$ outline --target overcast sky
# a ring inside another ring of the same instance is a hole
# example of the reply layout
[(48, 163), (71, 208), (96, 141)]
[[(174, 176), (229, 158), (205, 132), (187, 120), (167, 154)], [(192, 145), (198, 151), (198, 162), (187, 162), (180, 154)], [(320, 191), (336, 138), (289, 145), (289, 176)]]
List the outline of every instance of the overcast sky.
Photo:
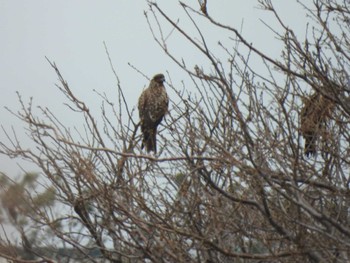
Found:
[[(166, 56), (153, 39), (144, 15), (149, 8), (145, 0), (77, 0), (71, 1), (65, 0), (57, 1), (37, 0), (33, 1), (23, 0), (0, 0), (0, 83), (1, 87), (0, 106), (0, 123), (7, 129), (14, 127), (21, 135), (22, 124), (3, 108), (7, 106), (15, 111), (19, 109), (16, 91), (20, 93), (26, 103), (32, 96), (36, 105), (49, 106), (69, 123), (74, 123), (74, 118), (63, 105), (64, 98), (53, 84), (57, 83), (57, 77), (45, 58), (45, 56), (56, 63), (72, 89), (90, 106), (98, 109), (100, 103), (93, 90), (112, 96), (116, 94), (116, 81), (110, 68), (103, 43), (106, 43), (130, 107), (136, 106), (139, 94), (147, 84), (147, 80), (128, 65), (129, 62), (150, 77), (156, 73), (168, 71), (174, 81), (180, 85), (181, 81), (186, 79), (186, 75)], [(260, 19), (270, 22), (271, 15), (257, 8), (258, 4), (257, 0), (208, 0), (208, 9), (211, 15), (220, 21), (239, 29), (243, 21), (243, 35), (255, 45), (272, 54), (278, 55), (279, 50), (274, 48), (275, 39)], [(305, 23), (304, 17), (300, 15), (294, 1), (280, 1), (275, 1), (282, 16), (294, 27), (304, 33)], [(202, 59), (177, 33), (173, 33), (168, 40), (170, 48), (177, 54), (192, 63), (200, 65)], [(179, 25), (195, 33), (177, 0), (157, 0), (158, 4), (174, 19), (179, 19)], [(18, 176), (21, 172), (15, 161), (10, 161), (5, 156), (0, 156), (0, 170), (12, 176)], [(204, 27), (213, 49), (219, 48), (215, 45), (218, 40), (227, 40), (228, 36), (217, 30)], [(198, 10), (198, 0), (183, 0)], [(4, 133), (0, 130), (0, 141), (5, 140)], [(171, 27), (164, 22), (165, 29), (171, 32)], [(20, 136), (25, 145), (29, 140)]]

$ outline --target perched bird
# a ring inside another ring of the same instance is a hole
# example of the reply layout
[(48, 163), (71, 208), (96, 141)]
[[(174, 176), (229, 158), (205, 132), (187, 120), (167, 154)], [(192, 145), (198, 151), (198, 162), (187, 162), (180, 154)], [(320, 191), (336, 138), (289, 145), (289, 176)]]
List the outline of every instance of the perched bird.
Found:
[(316, 154), (316, 148), (317, 140), (319, 136), (325, 133), (324, 128), (327, 121), (331, 116), (332, 112), (334, 108), (334, 103), (317, 92), (308, 97), (303, 99), (304, 105), (300, 112), (301, 130), (302, 135), (305, 141), (304, 154), (308, 157)]
[(148, 88), (143, 91), (139, 99), (138, 104), (139, 115), (140, 119), (141, 129), (143, 136), (142, 144), (141, 148), (143, 149), (145, 147), (147, 152), (153, 151), (155, 154), (157, 150), (156, 141), (157, 127), (161, 122), (164, 116), (168, 110), (169, 99), (165, 88), (163, 84), (165, 79), (163, 74), (156, 74), (152, 79), (150, 83)]

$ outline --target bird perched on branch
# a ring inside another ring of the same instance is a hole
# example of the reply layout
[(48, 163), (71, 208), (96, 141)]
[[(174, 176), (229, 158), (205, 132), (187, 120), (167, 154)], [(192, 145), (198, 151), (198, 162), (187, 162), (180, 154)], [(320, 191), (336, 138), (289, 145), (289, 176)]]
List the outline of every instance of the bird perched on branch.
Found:
[(308, 97), (303, 99), (304, 106), (301, 110), (300, 114), (301, 126), (301, 132), (303, 136), (305, 141), (304, 154), (308, 157), (316, 154), (316, 148), (317, 140), (320, 135), (324, 135), (325, 131), (325, 126), (327, 122), (331, 116), (334, 108), (334, 103), (330, 100), (317, 92)]
[(143, 91), (139, 99), (138, 104), (139, 115), (140, 119), (141, 129), (143, 136), (142, 144), (141, 148), (143, 149), (145, 147), (147, 152), (153, 151), (155, 154), (157, 150), (156, 141), (157, 127), (161, 122), (164, 116), (168, 110), (169, 99), (165, 88), (163, 84), (165, 79), (163, 74), (156, 74), (152, 79), (150, 83), (148, 88)]

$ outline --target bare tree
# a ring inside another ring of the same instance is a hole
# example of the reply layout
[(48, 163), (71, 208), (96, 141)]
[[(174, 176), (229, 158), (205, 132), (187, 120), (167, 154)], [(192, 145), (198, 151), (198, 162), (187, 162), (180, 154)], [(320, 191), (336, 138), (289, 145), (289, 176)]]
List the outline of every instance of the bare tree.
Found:
[[(191, 7), (181, 1), (180, 4), (197, 31), (196, 37), (188, 33), (156, 3), (149, 2), (150, 9), (145, 14), (155, 40), (171, 59), (188, 75), (191, 82), (186, 83), (183, 90), (174, 87), (169, 74), (167, 86), (174, 90), (178, 97), (173, 99), (169, 113), (158, 137), (159, 155), (153, 156), (144, 154), (140, 148), (140, 135), (138, 120), (130, 109), (118, 80), (119, 101), (113, 102), (100, 93), (103, 103), (101, 109), (103, 125), (99, 125), (87, 105), (76, 96), (54, 63), (50, 62), (60, 81), (58, 88), (66, 95), (70, 109), (80, 113), (85, 122), (84, 129), (74, 131), (62, 124), (49, 109), (41, 108), (41, 115), (33, 115), (31, 102), (27, 107), (20, 96), (21, 110), (14, 114), (28, 125), (31, 140), (36, 143), (36, 148), (28, 150), (22, 147), (15, 134), (6, 133), (9, 142), (1, 142), (1, 152), (11, 157), (33, 161), (54, 187), (57, 201), (66, 207), (65, 212), (53, 215), (44, 208), (36, 210), (36, 220), (53, 232), (56, 238), (76, 249), (91, 262), (102, 260), (113, 262), (346, 262), (350, 261), (349, 188), (349, 109), (350, 7), (348, 1), (332, 0), (304, 1), (300, 3), (313, 26), (308, 27), (304, 38), (300, 39), (278, 14), (270, 0), (259, 0), (260, 6), (276, 18), (280, 28), (273, 30), (277, 40), (284, 45), (279, 58), (271, 57), (252, 45), (237, 28), (222, 24), (211, 15), (208, 1), (198, 1), (199, 6)], [(163, 31), (164, 20), (203, 56), (203, 65), (192, 65), (177, 57), (168, 47), (169, 39)], [(219, 42), (219, 48), (227, 55), (223, 59), (209, 47), (198, 20), (205, 19), (210, 25), (230, 33), (231, 47)], [(315, 95), (322, 97), (327, 109), (327, 117), (317, 118), (317, 114), (302, 114), (303, 105)], [(301, 122), (308, 123), (308, 115), (314, 131), (315, 156), (304, 156), (304, 132)], [(251, 62), (253, 58), (265, 68), (260, 72)], [(187, 86), (195, 87), (194, 93), (186, 91)], [(99, 258), (90, 254), (97, 249)], [(56, 223), (67, 227), (57, 228)]]

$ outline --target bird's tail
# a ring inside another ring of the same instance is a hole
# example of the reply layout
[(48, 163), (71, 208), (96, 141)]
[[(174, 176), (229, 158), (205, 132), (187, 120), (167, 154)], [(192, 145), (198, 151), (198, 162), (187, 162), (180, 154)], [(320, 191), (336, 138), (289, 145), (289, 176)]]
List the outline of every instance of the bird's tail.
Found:
[(308, 158), (310, 155), (313, 156), (316, 154), (316, 135), (313, 133), (309, 133), (304, 135), (305, 142), (304, 153)]
[(143, 131), (143, 139), (141, 148), (143, 149), (145, 147), (148, 153), (152, 151), (153, 151), (155, 154), (157, 150), (156, 143), (156, 130), (154, 129), (148, 129)]

